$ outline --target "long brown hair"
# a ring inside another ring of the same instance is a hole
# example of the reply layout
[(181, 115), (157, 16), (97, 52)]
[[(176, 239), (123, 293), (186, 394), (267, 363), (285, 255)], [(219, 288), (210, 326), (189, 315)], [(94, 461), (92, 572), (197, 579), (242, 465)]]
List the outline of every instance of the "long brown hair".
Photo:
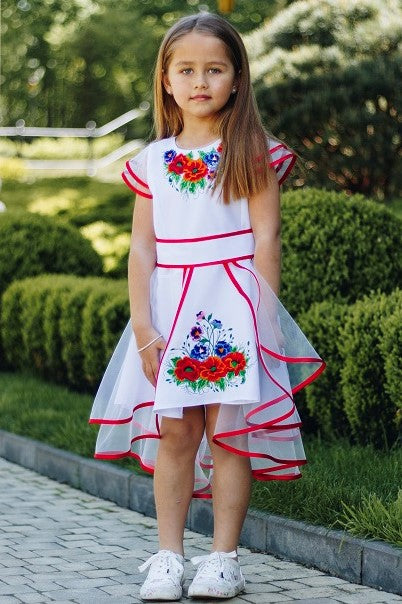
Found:
[(221, 109), (217, 118), (217, 127), (222, 143), (222, 151), (215, 181), (215, 187), (221, 182), (223, 202), (228, 203), (232, 199), (247, 198), (265, 189), (271, 181), (272, 174), (268, 166), (267, 133), (262, 124), (251, 85), (249, 64), (246, 50), (239, 34), (225, 19), (213, 13), (202, 13), (181, 18), (168, 30), (160, 46), (154, 74), (154, 122), (157, 139), (161, 139), (176, 136), (183, 130), (183, 124), (181, 112), (173, 97), (166, 92), (163, 83), (163, 74), (167, 69), (173, 53), (175, 41), (194, 30), (218, 38), (225, 44), (237, 76), (237, 93), (231, 95), (225, 106)]

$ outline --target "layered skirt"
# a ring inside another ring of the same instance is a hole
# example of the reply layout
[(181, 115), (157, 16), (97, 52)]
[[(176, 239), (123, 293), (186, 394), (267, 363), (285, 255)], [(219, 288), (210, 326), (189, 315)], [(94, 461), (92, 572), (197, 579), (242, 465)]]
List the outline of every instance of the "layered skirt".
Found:
[[(164, 416), (181, 420), (184, 407), (220, 404), (213, 440), (216, 444), (235, 454), (249, 457), (253, 476), (259, 480), (292, 480), (301, 477), (300, 466), (307, 463), (300, 431), (301, 421), (292, 395), (316, 378), (326, 365), (253, 264), (254, 240), (250, 229), (244, 231), (190, 240), (157, 240), (157, 264), (151, 278), (151, 308), (153, 325), (166, 340), (166, 348), (162, 354), (155, 389), (145, 378), (130, 321), (126, 325), (102, 378), (91, 411), (90, 422), (100, 424), (95, 453), (96, 458), (113, 459), (129, 456), (137, 459), (145, 470), (153, 473), (160, 437), (160, 425)], [(213, 462), (205, 434), (196, 457), (193, 497), (210, 497)]]

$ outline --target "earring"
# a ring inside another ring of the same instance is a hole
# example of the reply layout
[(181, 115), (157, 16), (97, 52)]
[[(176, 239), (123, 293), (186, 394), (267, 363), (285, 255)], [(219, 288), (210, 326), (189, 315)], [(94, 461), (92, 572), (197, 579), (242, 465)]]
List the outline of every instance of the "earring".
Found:
[(232, 94), (236, 93), (237, 89), (235, 86), (232, 88)]

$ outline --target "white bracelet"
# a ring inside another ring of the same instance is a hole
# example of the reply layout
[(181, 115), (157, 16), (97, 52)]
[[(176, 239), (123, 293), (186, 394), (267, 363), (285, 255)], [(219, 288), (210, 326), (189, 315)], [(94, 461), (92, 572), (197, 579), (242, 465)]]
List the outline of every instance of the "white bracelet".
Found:
[(137, 352), (141, 352), (150, 346), (160, 338), (163, 336), (160, 333), (159, 335), (149, 342), (149, 343), (142, 347), (137, 349)]

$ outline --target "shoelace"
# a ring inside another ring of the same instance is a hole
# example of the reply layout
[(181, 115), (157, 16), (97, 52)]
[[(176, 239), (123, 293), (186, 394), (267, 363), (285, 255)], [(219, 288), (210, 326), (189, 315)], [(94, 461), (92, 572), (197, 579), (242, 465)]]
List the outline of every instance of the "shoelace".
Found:
[(139, 572), (143, 572), (155, 562), (155, 570), (161, 571), (169, 573), (172, 559), (174, 555), (173, 553), (167, 550), (161, 550), (150, 557), (148, 560), (138, 567)]
[(197, 565), (204, 569), (210, 567), (216, 570), (216, 563), (219, 562), (219, 570), (223, 579), (223, 570), (224, 559), (230, 558), (231, 559), (237, 559), (237, 553), (235, 550), (231, 552), (213, 552), (207, 555), (197, 556), (191, 558), (191, 563), (196, 566)]

